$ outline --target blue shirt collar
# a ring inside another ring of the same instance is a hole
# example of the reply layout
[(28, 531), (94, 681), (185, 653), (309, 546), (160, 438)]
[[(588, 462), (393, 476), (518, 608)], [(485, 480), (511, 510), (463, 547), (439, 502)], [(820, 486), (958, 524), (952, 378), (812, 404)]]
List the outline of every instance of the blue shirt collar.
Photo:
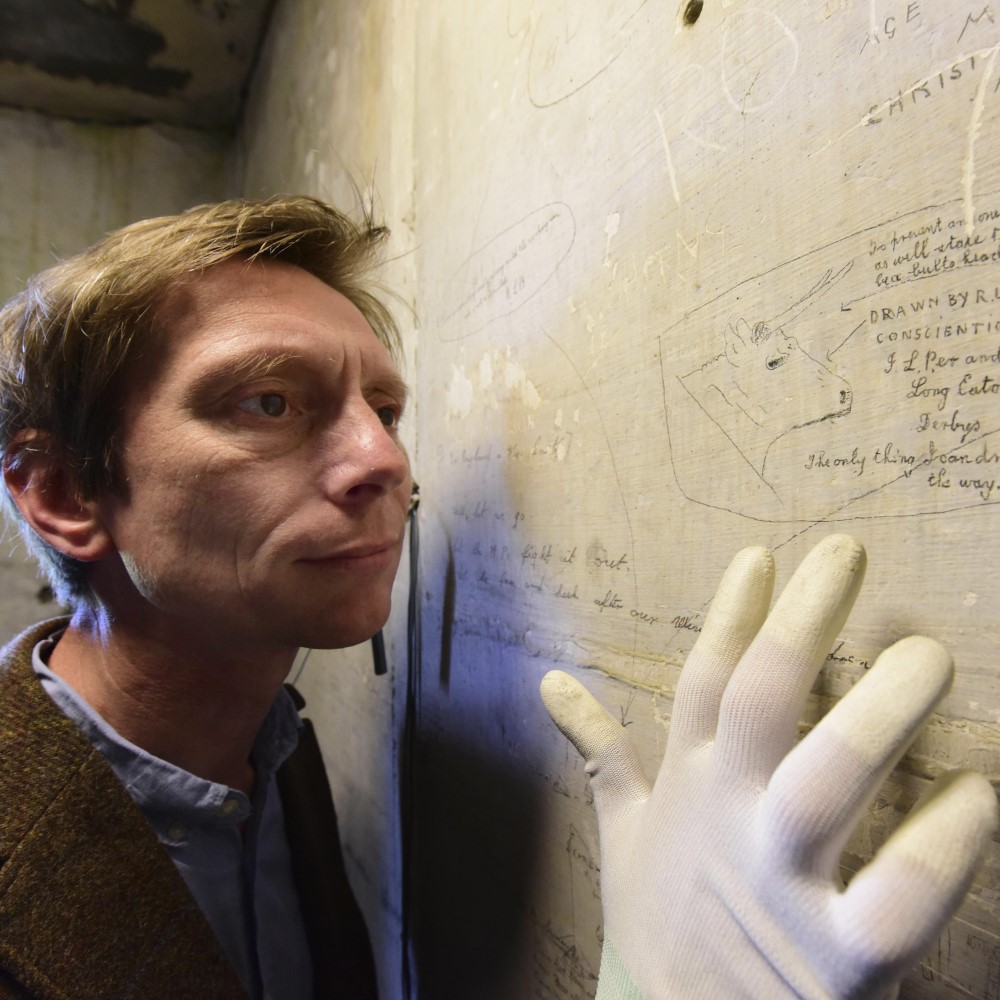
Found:
[[(92, 745), (105, 757), (136, 803), (157, 828), (166, 823), (180, 821), (191, 825), (232, 826), (246, 821), (251, 811), (251, 801), (245, 794), (226, 785), (199, 777), (148, 752), (124, 738), (112, 727), (62, 678), (50, 670), (45, 662), (59, 635), (39, 642), (33, 653), (33, 667), (46, 691), (64, 714), (77, 725)], [(255, 770), (255, 788), (265, 788), (278, 769), (296, 748), (302, 723), (291, 697), (286, 690), (281, 689), (267, 714), (253, 746), (252, 757)]]

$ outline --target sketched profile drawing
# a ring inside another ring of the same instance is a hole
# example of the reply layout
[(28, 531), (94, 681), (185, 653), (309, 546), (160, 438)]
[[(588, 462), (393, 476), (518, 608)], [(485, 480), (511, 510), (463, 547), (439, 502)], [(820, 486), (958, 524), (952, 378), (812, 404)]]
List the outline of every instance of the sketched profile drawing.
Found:
[(803, 350), (793, 337), (761, 320), (752, 326), (743, 318), (728, 324), (724, 332), (724, 351), (680, 378), (680, 382), (704, 414), (714, 422), (761, 479), (767, 482), (766, 467), (768, 453), (776, 441), (791, 430), (848, 414), (851, 410), (853, 395), (850, 384)]

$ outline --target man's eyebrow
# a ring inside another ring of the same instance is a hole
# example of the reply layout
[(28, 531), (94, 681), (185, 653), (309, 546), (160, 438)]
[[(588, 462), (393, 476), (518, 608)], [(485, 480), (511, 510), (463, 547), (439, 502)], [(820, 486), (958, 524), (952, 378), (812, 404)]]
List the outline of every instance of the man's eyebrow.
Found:
[(409, 396), (410, 392), (407, 382), (395, 370), (387, 370), (371, 380), (377, 389), (395, 398), (401, 403), (405, 403)]
[[(248, 352), (235, 358), (231, 357), (217, 362), (196, 376), (189, 389), (191, 397), (197, 397), (215, 390), (220, 385), (263, 377), (292, 366), (308, 363), (308, 359), (294, 352), (274, 352), (263, 350)], [(405, 402), (410, 394), (408, 384), (396, 370), (387, 368), (371, 375), (371, 383), (378, 390)]]
[(196, 376), (190, 387), (190, 394), (195, 397), (213, 389), (221, 383), (233, 382), (261, 377), (304, 360), (301, 355), (290, 352), (253, 351), (236, 357), (230, 357), (217, 362)]

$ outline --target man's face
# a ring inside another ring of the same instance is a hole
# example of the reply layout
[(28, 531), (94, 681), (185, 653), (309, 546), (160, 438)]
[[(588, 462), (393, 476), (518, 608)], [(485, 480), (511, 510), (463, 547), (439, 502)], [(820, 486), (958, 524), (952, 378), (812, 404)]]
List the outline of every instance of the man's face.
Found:
[(411, 486), (407, 459), (396, 434), (406, 391), (389, 354), (356, 307), (345, 297), (302, 269), (284, 263), (232, 261), (213, 267), (173, 292), (157, 315), (158, 346), (141, 364), (121, 421), (125, 490), (100, 501), (101, 513), (139, 597), (142, 613), (165, 628), (261, 649), (304, 646), (331, 648), (355, 644), (373, 635), (388, 617), (391, 587), (400, 557)]

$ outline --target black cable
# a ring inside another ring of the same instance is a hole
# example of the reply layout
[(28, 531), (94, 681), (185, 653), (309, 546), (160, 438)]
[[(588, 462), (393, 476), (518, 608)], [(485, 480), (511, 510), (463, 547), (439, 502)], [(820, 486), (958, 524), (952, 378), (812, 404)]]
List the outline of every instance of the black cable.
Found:
[(374, 664), (374, 673), (378, 676), (384, 675), (387, 671), (387, 662), (386, 658), (383, 631), (381, 630), (371, 638)]
[[(411, 962), (412, 930), (412, 859), (416, 809), (414, 763), (420, 681), (420, 657), (421, 645), (419, 603), (419, 538), (417, 512), (419, 505), (419, 486), (414, 482), (407, 516), (409, 528), (409, 589), (408, 593), (406, 683), (403, 710), (403, 720), (398, 759), (401, 877), (401, 970), (402, 1000), (411, 1000), (415, 985)], [(387, 662), (383, 632), (379, 630), (371, 639), (375, 675), (387, 674)]]
[(400, 752), (400, 836), (402, 869), (401, 904), (402, 987), (404, 1000), (411, 1000), (416, 985), (412, 963), (413, 854), (415, 849), (416, 821), (415, 761), (421, 681), (421, 643), (419, 595), (419, 538), (417, 512), (419, 504), (419, 486), (414, 482), (409, 512), (409, 556), (410, 568), (407, 623), (407, 678)]
[[(288, 683), (294, 687), (299, 681), (304, 671), (307, 662), (313, 649), (307, 648), (302, 659), (299, 664), (298, 669), (293, 678)], [(301, 708), (303, 706), (297, 706), (297, 708)]]

